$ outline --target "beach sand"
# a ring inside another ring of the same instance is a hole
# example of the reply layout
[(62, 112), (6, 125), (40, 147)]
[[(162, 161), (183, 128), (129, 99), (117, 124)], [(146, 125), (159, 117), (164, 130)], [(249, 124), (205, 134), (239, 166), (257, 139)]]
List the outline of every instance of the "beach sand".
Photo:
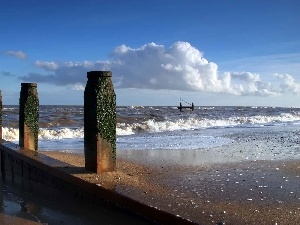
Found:
[[(300, 160), (281, 160), (247, 161), (205, 165), (181, 165), (169, 163), (162, 164), (158, 163), (146, 163), (142, 159), (139, 164), (136, 159), (144, 157), (142, 151), (133, 152), (135, 161), (129, 161), (130, 157), (119, 154), (116, 171), (100, 174), (80, 174), (84, 166), (84, 159), (82, 155), (68, 153), (47, 151), (42, 153), (54, 158), (72, 164), (68, 171), (81, 178), (117, 192), (139, 201), (201, 224), (300, 224)], [(226, 148), (231, 146), (222, 146)]]
[(67, 153), (67, 151), (38, 151), (40, 153), (67, 163), (67, 166), (56, 168), (75, 176), (157, 208), (200, 224), (258, 224), (283, 225), (300, 224), (300, 177), (299, 142), (298, 137), (300, 133), (298, 129), (278, 131), (263, 129), (251, 129), (251, 131), (243, 132), (227, 132), (226, 137), (234, 141), (230, 144), (206, 149), (190, 150), (117, 150), (117, 160), (116, 171), (101, 174), (87, 173), (84, 167), (84, 154)]

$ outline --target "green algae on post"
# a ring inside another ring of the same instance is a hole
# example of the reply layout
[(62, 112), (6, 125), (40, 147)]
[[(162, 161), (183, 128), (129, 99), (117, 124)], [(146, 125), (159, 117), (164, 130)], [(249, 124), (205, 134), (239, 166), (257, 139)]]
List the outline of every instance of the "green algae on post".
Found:
[(38, 134), (39, 128), (38, 124), (39, 120), (39, 102), (37, 90), (37, 84), (33, 83), (22, 83), (21, 86), (20, 98), (19, 125), (19, 143), (20, 147), (27, 148), (31, 150), (38, 150)]
[(116, 97), (111, 79), (112, 73), (109, 71), (91, 71), (86, 74), (88, 79), (84, 94), (84, 141), (85, 163), (86, 169), (97, 173), (115, 170), (116, 156)]

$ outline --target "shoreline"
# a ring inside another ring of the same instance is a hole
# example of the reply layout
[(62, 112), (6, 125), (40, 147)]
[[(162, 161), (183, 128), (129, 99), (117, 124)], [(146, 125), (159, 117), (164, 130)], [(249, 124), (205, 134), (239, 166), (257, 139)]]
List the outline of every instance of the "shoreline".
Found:
[(298, 224), (300, 220), (300, 190), (299, 186), (300, 178), (300, 156), (298, 148), (298, 136), (300, 132), (295, 126), (288, 130), (281, 128), (264, 129), (258, 128), (246, 129), (247, 131), (232, 129), (220, 132), (220, 136), (234, 140), (230, 144), (208, 148), (192, 150), (118, 150), (116, 171), (99, 174), (87, 172), (84, 168), (84, 157), (82, 153), (70, 153), (70, 149), (56, 150), (38, 151), (38, 158), (42, 161), (47, 159), (55, 164), (49, 164), (57, 170), (61, 170), (75, 178), (86, 181), (90, 184), (102, 187), (154, 208), (200, 224)]
[[(121, 194), (149, 205), (181, 217), (191, 220), (200, 224), (215, 224), (219, 223), (240, 224), (297, 224), (300, 220), (300, 192), (299, 188), (300, 160), (252, 161), (236, 162), (203, 166), (166, 164), (162, 166), (147, 163), (125, 160), (120, 156), (117, 162), (116, 171), (102, 174), (81, 174), (74, 170), (74, 175), (90, 182), (99, 184), (104, 187), (115, 191)], [(75, 170), (84, 167), (84, 155), (78, 154), (48, 151), (41, 153), (73, 165)]]

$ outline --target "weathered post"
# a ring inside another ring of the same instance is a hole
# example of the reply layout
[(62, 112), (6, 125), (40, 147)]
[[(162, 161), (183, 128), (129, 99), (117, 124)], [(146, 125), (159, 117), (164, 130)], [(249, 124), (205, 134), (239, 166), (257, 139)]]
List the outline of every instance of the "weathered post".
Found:
[(0, 139), (2, 139), (2, 93), (0, 89)]
[(88, 78), (84, 93), (84, 144), (85, 164), (85, 168), (90, 171), (98, 173), (115, 170), (116, 158), (116, 97), (111, 78), (113, 74), (109, 71), (91, 71), (87, 73), (87, 78)]
[(19, 116), (19, 143), (20, 147), (23, 147), (28, 149), (38, 151), (38, 132), (39, 128), (38, 124), (39, 116), (39, 102), (37, 90), (37, 83), (21, 83), (20, 101)]

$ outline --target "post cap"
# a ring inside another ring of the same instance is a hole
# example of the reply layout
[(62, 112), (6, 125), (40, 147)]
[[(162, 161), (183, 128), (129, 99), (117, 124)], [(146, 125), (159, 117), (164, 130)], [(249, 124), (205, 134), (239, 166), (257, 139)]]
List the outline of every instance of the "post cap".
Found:
[(112, 77), (112, 72), (110, 71), (91, 71), (87, 72), (87, 78), (91, 78), (106, 77)]
[(21, 87), (37, 87), (37, 84), (35, 83), (21, 83)]

